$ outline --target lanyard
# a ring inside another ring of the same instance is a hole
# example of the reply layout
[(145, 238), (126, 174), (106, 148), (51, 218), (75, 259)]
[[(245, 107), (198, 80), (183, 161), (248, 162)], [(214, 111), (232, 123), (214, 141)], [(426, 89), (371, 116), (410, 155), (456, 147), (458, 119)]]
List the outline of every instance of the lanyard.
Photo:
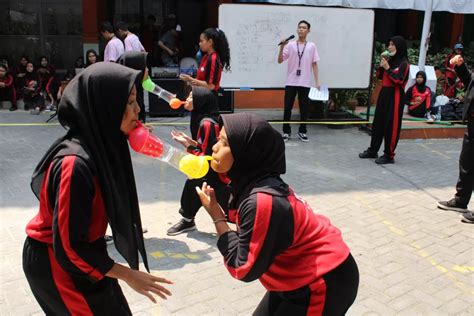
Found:
[(298, 60), (299, 58), (298, 65), (298, 69), (300, 69), (301, 65), (301, 60), (304, 53), (306, 47), (307, 41), (305, 41), (303, 49), (301, 53), (300, 53), (299, 49), (299, 45), (297, 41), (296, 43), (297, 47)]

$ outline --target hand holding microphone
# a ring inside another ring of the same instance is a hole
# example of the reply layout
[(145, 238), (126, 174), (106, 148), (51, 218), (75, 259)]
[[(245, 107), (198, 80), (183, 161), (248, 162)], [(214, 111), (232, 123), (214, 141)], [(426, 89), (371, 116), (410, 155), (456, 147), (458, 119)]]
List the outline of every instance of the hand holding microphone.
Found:
[(293, 35), (292, 35), (287, 38), (281, 41), (278, 45), (278, 46), (282, 45), (286, 45), (288, 42), (290, 40), (296, 37)]

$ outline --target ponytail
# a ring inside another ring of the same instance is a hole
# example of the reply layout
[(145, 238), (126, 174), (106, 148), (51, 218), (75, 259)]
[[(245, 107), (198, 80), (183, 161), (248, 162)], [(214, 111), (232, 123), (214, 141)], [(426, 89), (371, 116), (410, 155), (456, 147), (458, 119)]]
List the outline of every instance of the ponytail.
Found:
[(213, 39), (214, 49), (218, 55), (221, 62), (222, 66), (225, 71), (230, 71), (231, 68), (230, 63), (230, 53), (229, 44), (226, 37), (225, 33), (221, 30), (217, 28), (208, 28), (201, 33), (208, 39)]

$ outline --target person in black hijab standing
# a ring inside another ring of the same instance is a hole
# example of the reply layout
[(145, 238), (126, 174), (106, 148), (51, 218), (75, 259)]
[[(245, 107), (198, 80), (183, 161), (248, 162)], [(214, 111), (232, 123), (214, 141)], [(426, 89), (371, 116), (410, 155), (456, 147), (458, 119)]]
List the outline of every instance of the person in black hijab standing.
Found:
[[(39, 202), (39, 212), (26, 226), (27, 237), (23, 248), (23, 269), (35, 298), (47, 315), (131, 315), (130, 309), (117, 280), (121, 279), (136, 291), (154, 301), (153, 293), (163, 298), (172, 293), (158, 283), (172, 283), (165, 279), (138, 271), (139, 253), (147, 270), (149, 271), (144, 245), (138, 201), (131, 159), (126, 135), (136, 127), (139, 108), (136, 102), (136, 83), (140, 72), (115, 64), (107, 63), (97, 63), (87, 68), (72, 80), (66, 88), (58, 109), (58, 121), (69, 130), (53, 144), (40, 161), (33, 173), (31, 187)], [(108, 222), (111, 227), (116, 248), (128, 263), (131, 269), (115, 262), (109, 257), (104, 237)]]
[(230, 230), (224, 213), (215, 196), (214, 189), (206, 183), (196, 189), (204, 206), (213, 220), (218, 236), (217, 246), (223, 257), (226, 268), (233, 277), (244, 282), (249, 282), (258, 279), (268, 291), (252, 315), (344, 315), (356, 298), (359, 280), (359, 275), (357, 265), (342, 237), (340, 230), (331, 224), (328, 218), (315, 213), (305, 201), (296, 195), (292, 189), (279, 176), (286, 172), (285, 149), (284, 141), (278, 132), (263, 119), (248, 113), (221, 115), (221, 129), (218, 142), (213, 148), (211, 166), (215, 172), (228, 173), (233, 191), (232, 201), (230, 207), (237, 209), (237, 231)]
[[(202, 87), (195, 86), (186, 101), (184, 108), (191, 112), (190, 127), (192, 138), (181, 132), (172, 131), (172, 138), (183, 145), (189, 153), (199, 156), (212, 154), (212, 146), (218, 141), (219, 129), (218, 119), (219, 111), (216, 97), (212, 91)], [(202, 186), (202, 182), (207, 182), (214, 187), (219, 204), (222, 205), (226, 213), (230, 193), (227, 186), (229, 180), (225, 175), (216, 173), (211, 168), (208, 173), (204, 178), (198, 179), (190, 179), (186, 180), (181, 197), (181, 203), (179, 213), (183, 216), (180, 220), (167, 230), (167, 234), (173, 236), (187, 231), (196, 230), (194, 218), (201, 207), (200, 199), (195, 190), (195, 186)]]
[[(399, 139), (404, 107), (404, 89), (408, 79), (409, 67), (407, 56), (407, 46), (404, 38), (400, 36), (395, 36), (390, 39), (388, 50), (390, 54), (389, 58), (382, 56), (378, 72), (379, 78), (382, 77), (382, 88), (379, 95), (372, 125), (372, 134), (370, 147), (359, 155), (360, 158), (378, 158), (374, 161), (378, 164), (383, 164), (394, 163), (395, 150)], [(378, 157), (378, 152), (381, 145), (384, 140), (384, 156)]]
[(139, 80), (139, 84), (136, 85), (137, 91), (137, 101), (140, 107), (139, 119), (144, 123), (146, 123), (146, 114), (144, 101), (143, 94), (143, 90), (141, 82), (148, 77), (147, 59), (148, 53), (144, 52), (128, 51), (121, 55), (117, 61), (117, 63), (136, 70), (140, 70)]

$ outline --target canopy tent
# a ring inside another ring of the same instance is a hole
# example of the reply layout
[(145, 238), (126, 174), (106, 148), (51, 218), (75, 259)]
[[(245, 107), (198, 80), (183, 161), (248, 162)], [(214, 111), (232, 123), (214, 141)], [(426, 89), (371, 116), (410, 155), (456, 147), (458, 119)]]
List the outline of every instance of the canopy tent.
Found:
[[(369, 8), (392, 9), (407, 9), (425, 11), (429, 6), (426, 1), (420, 0), (290, 0), (292, 1), (286, 0), (242, 0), (238, 2), (251, 2), (255, 3), (259, 2), (264, 3), (272, 3), (290, 5), (330, 6), (339, 6), (353, 8)], [(433, 0), (431, 9), (434, 11), (447, 11), (453, 13), (470, 14), (474, 13), (474, 0)]]

